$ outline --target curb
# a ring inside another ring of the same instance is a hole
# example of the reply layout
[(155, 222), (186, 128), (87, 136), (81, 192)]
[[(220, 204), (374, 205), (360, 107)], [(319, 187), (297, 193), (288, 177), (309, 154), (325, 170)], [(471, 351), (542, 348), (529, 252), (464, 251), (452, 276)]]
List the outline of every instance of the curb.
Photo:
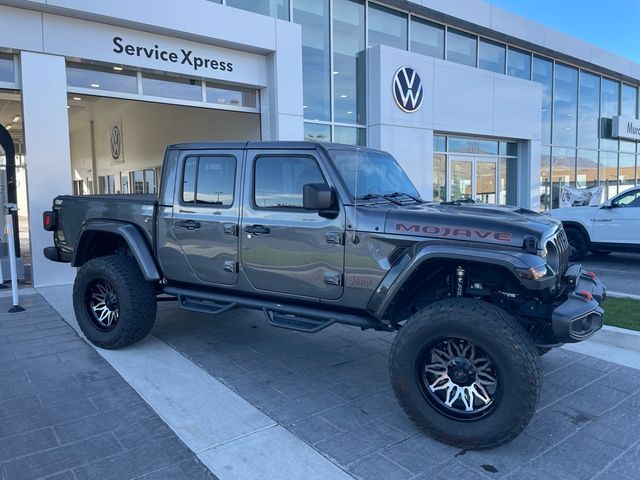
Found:
[(640, 295), (629, 294), (620, 292), (611, 291), (607, 291), (607, 296), (614, 298), (624, 298), (636, 300), (640, 300)]

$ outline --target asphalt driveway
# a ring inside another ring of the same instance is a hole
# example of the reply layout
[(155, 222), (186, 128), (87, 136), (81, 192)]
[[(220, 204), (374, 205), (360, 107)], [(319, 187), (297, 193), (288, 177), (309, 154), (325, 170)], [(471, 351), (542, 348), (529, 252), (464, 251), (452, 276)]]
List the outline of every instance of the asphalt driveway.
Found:
[(640, 295), (640, 254), (614, 253), (607, 255), (590, 255), (580, 262), (588, 269), (594, 271), (603, 282), (609, 291), (633, 295)]

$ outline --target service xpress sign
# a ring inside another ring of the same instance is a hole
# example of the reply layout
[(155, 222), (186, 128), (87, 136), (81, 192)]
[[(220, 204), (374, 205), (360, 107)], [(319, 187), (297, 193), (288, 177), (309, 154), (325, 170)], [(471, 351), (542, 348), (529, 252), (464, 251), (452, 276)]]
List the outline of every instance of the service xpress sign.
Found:
[(204, 58), (195, 54), (193, 50), (181, 48), (177, 51), (172, 51), (160, 48), (158, 44), (152, 45), (136, 45), (128, 43), (120, 36), (113, 37), (113, 53), (140, 58), (153, 59), (164, 62), (168, 62), (192, 67), (194, 71), (205, 69), (233, 72), (233, 62), (217, 58)]
[(619, 138), (640, 141), (640, 120), (622, 116), (613, 117), (612, 126), (612, 136)]

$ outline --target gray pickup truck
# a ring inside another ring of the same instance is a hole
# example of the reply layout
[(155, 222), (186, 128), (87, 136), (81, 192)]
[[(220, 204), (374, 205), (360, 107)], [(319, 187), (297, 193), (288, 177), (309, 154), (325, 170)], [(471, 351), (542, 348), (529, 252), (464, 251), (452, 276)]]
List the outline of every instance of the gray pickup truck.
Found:
[(602, 327), (604, 288), (593, 274), (568, 263), (569, 245), (560, 222), (526, 209), (459, 202), (440, 203), (424, 202), (398, 163), (385, 152), (342, 145), (296, 142), (179, 144), (167, 147), (159, 195), (58, 196), (44, 216), (44, 228), (53, 232), (54, 246), (45, 249), (46, 258), (79, 268), (73, 291), (75, 314), (86, 337), (98, 347), (116, 349), (145, 338), (154, 324), (158, 295), (175, 299), (182, 308), (215, 315), (239, 307), (260, 310), (272, 326), (313, 333), (337, 323), (396, 333), (390, 355), (390, 377), (397, 399), (410, 418), (441, 441), (467, 448), (489, 448), (512, 440), (525, 428), (535, 411), (542, 379), (539, 356), (555, 345), (587, 339)]

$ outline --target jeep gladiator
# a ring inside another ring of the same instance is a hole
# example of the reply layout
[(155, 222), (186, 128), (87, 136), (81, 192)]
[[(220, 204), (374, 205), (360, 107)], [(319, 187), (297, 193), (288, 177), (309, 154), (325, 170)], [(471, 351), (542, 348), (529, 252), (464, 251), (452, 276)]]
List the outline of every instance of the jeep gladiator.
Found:
[(137, 342), (152, 330), (159, 296), (176, 300), (183, 309), (216, 315), (238, 307), (262, 310), (269, 325), (312, 333), (336, 323), (396, 333), (389, 359), (390, 380), (396, 397), (408, 416), (438, 440), (466, 448), (490, 448), (512, 440), (525, 428), (534, 413), (540, 393), (542, 378), (539, 356), (552, 347), (589, 338), (602, 327), (604, 288), (594, 275), (568, 263), (569, 247), (561, 222), (526, 209), (459, 202), (425, 202), (397, 162), (385, 152), (343, 145), (297, 142), (173, 144), (166, 149), (159, 195), (56, 196), (52, 210), (44, 213), (44, 228), (53, 232), (54, 245), (45, 249), (46, 258), (79, 268), (73, 290), (74, 310), (83, 333), (98, 347), (116, 349)]

